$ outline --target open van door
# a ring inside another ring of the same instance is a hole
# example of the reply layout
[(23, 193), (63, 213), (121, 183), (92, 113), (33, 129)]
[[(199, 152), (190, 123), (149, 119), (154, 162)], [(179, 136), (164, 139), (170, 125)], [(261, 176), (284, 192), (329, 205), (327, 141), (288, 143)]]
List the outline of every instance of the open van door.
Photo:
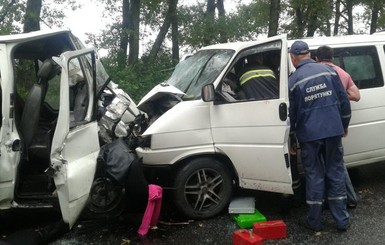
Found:
[(56, 129), (53, 138), (51, 153), (51, 166), (48, 173), (53, 176), (55, 183), (63, 219), (68, 224), (70, 228), (74, 225), (82, 210), (86, 204), (94, 177), (99, 149), (98, 130), (95, 110), (96, 104), (95, 89), (96, 83), (95, 72), (95, 53), (94, 49), (83, 49), (83, 50), (64, 52), (60, 57), (53, 59), (61, 66), (60, 97), (60, 107)]
[[(215, 144), (216, 150), (220, 152), (224, 152), (234, 164), (239, 177), (239, 185), (244, 188), (291, 194), (293, 193), (290, 163), (288, 149), (289, 127), (288, 108), (289, 104), (288, 95), (288, 53), (286, 36), (282, 35), (266, 39), (266, 41), (256, 43), (255, 45), (239, 52), (232, 64), (228, 72), (232, 72), (237, 66), (241, 66), (250, 61), (246, 60), (256, 53), (263, 54), (265, 60), (270, 59), (275, 55), (279, 58), (275, 60), (278, 67), (275, 67), (276, 78), (279, 80), (279, 95), (277, 91), (275, 95), (261, 100), (251, 99), (246, 99), (234, 101), (230, 103), (218, 103), (214, 102), (210, 109), (210, 114), (212, 129), (212, 133)], [(261, 86), (261, 90), (265, 89)]]

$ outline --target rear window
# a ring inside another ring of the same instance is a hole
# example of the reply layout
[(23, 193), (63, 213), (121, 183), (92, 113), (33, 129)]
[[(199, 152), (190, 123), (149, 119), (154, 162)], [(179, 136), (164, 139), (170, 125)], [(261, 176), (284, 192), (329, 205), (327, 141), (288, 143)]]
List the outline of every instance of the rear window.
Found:
[(383, 76), (377, 52), (375, 46), (364, 46), (360, 47), (334, 48), (334, 58), (333, 63), (339, 66), (343, 69), (350, 74), (354, 82), (359, 89), (373, 88), (377, 87), (381, 87), (384, 85)]
[(377, 52), (375, 46), (367, 46), (363, 47), (339, 48), (334, 49), (334, 63), (342, 68), (350, 74), (353, 80), (359, 89), (371, 88), (376, 87), (382, 87), (384, 84), (383, 77), (379, 60)]

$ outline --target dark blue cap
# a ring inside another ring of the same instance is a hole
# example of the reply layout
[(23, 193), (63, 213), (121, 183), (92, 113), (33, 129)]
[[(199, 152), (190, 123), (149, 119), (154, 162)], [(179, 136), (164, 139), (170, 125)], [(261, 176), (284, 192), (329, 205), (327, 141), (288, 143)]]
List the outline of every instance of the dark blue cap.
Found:
[(296, 55), (301, 55), (309, 53), (309, 49), (308, 44), (302, 41), (295, 41), (292, 45), (289, 51), (289, 53)]

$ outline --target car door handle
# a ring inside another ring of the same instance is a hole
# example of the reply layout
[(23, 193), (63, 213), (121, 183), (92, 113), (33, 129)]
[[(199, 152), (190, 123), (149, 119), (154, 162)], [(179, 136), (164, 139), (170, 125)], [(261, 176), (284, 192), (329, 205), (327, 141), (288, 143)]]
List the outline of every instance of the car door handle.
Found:
[(281, 121), (286, 121), (287, 117), (287, 104), (285, 103), (281, 103), (279, 106), (279, 117)]

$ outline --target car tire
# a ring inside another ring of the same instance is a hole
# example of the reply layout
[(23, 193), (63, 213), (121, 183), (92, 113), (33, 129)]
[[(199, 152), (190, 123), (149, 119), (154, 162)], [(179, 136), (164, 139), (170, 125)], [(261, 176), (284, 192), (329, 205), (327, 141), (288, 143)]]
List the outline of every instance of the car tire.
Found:
[(124, 188), (108, 177), (103, 176), (95, 178), (93, 183), (91, 189), (86, 208), (86, 212), (85, 216), (91, 216), (95, 218), (101, 218), (119, 215), (123, 210), (122, 206), (124, 201)]
[(233, 188), (232, 179), (232, 175), (228, 168), (215, 159), (211, 158), (200, 158), (196, 159), (193, 159), (177, 172), (175, 183), (175, 190), (174, 201), (177, 208), (186, 216), (193, 219), (205, 219), (213, 217), (217, 215), (227, 207), (231, 199)]

